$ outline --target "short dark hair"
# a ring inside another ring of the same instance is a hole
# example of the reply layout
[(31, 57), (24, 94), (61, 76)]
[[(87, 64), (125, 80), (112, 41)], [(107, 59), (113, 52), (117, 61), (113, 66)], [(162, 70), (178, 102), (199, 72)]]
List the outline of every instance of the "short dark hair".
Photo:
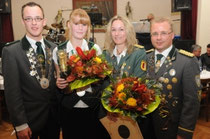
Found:
[(207, 48), (210, 48), (210, 44), (209, 45), (208, 43)]
[(41, 10), (43, 14), (43, 19), (44, 17), (44, 11), (42, 7), (40, 7), (42, 6), (34, 2), (29, 2), (23, 5), (21, 11), (22, 17), (23, 19), (23, 14), (24, 8), (28, 6), (31, 7), (38, 6)]

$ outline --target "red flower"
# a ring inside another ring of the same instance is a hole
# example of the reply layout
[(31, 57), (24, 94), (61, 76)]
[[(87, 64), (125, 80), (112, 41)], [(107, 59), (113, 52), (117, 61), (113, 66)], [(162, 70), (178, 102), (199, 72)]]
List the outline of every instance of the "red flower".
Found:
[[(91, 51), (81, 51), (83, 50), (79, 47), (76, 47), (77, 54), (73, 54), (72, 57), (71, 55), (67, 62), (67, 66), (69, 75), (67, 78), (68, 83), (69, 81), (69, 85), (73, 91), (73, 89), (75, 89), (83, 87), (91, 84), (101, 79), (103, 79), (107, 76), (111, 74), (112, 70), (112, 66), (106, 61), (104, 56), (102, 55), (96, 56), (96, 50), (94, 49), (89, 50)], [(77, 81), (77, 85), (76, 82), (73, 81)]]
[[(149, 80), (145, 78), (128, 77), (124, 77), (116, 82), (111, 83), (105, 90), (102, 95), (102, 103), (105, 108), (106, 109), (111, 112), (118, 112), (124, 115), (130, 116), (134, 118), (135, 118), (139, 115), (144, 115), (145, 113), (147, 114), (155, 110), (158, 106), (160, 102), (155, 100), (159, 98), (155, 96), (159, 93), (160, 89), (161, 91), (161, 86), (155, 85), (157, 82), (153, 80)], [(124, 87), (119, 87), (122, 86)]]
[(83, 52), (81, 48), (80, 47), (76, 47), (76, 50), (79, 56), (84, 60), (88, 60), (86, 56)]
[(95, 49), (91, 49), (89, 53), (87, 54), (87, 58), (89, 61), (92, 57), (96, 56), (96, 50)]
[(68, 76), (66, 80), (69, 82), (73, 81), (73, 79), (74, 81), (76, 77), (72, 74)]
[(83, 66), (83, 64), (81, 60), (79, 60), (76, 64), (76, 66)]
[(96, 75), (102, 72), (103, 70), (100, 66), (96, 65), (92, 65), (93, 73), (93, 74), (97, 74)]
[(143, 93), (147, 91), (147, 88), (145, 84), (142, 84), (138, 86), (134, 91), (137, 91), (139, 93)]
[(93, 73), (92, 72), (92, 67), (88, 67), (84, 70), (89, 74)]

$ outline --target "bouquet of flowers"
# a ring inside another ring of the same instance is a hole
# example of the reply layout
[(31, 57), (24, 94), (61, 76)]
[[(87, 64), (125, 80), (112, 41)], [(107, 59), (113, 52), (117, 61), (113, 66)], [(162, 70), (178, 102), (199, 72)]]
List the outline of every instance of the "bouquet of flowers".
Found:
[(100, 80), (105, 78), (106, 76), (111, 74), (112, 70), (112, 68), (110, 64), (106, 61), (104, 56), (102, 55), (96, 56), (96, 50), (94, 49), (92, 49), (88, 51), (81, 51), (83, 50), (79, 47), (76, 48), (77, 54), (70, 56), (70, 57), (67, 61), (67, 65), (68, 73), (69, 73), (66, 79), (70, 84), (69, 86), (71, 90), (72, 90), (84, 87)]
[(109, 111), (109, 112), (113, 112), (122, 114), (124, 116), (128, 116), (135, 120), (138, 116), (144, 116), (148, 114), (156, 109), (160, 103), (160, 100), (159, 95), (162, 88), (161, 89), (161, 84), (157, 83), (155, 80), (151, 80), (147, 78), (126, 77), (118, 81), (118, 82), (110, 84), (104, 91), (102, 95), (102, 103), (105, 109)]

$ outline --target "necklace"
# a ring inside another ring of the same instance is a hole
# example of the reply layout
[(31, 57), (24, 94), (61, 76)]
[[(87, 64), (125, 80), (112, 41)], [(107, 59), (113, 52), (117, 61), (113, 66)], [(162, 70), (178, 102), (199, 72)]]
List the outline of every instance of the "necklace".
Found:
[[(35, 76), (36, 78), (39, 82), (42, 88), (45, 89), (49, 87), (50, 75), (51, 73), (50, 72), (52, 68), (52, 54), (49, 48), (47, 47), (45, 48), (46, 52), (46, 61), (44, 67), (40, 61), (43, 61), (43, 59), (37, 59), (33, 48), (29, 48), (29, 49), (26, 53), (26, 55), (28, 58), (31, 65), (30, 70), (30, 74), (31, 76)], [(46, 76), (46, 68), (45, 68), (48, 63), (49, 66), (49, 70), (47, 79), (45, 76)], [(37, 70), (40, 66), (41, 70), (41, 78), (39, 75), (37, 71)]]

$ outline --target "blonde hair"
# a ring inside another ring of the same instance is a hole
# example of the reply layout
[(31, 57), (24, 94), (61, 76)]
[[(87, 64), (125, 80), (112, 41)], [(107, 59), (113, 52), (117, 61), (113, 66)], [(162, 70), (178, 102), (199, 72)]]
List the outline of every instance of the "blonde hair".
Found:
[(137, 44), (136, 34), (133, 26), (129, 20), (125, 17), (124, 17), (117, 15), (118, 16), (114, 16), (109, 22), (107, 26), (107, 30), (105, 35), (105, 39), (104, 48), (106, 50), (111, 54), (112, 54), (115, 46), (116, 45), (112, 38), (111, 31), (112, 25), (114, 21), (118, 20), (122, 21), (123, 25), (124, 23), (126, 34), (126, 42), (127, 52), (128, 54), (132, 53), (134, 49), (134, 45)]
[[(90, 31), (91, 23), (90, 18), (86, 11), (82, 9), (78, 8), (78, 9), (73, 10), (70, 15), (69, 18), (69, 24), (71, 25), (72, 23), (87, 24), (88, 28), (87, 32), (84, 39), (89, 40), (90, 35)], [(68, 28), (69, 36), (69, 40), (73, 39), (72, 38), (72, 33), (71, 28)], [(78, 22), (74, 19), (77, 17), (81, 18), (80, 19)]]
[(150, 28), (151, 30), (152, 25), (156, 23), (160, 23), (167, 22), (170, 26), (171, 31), (173, 32), (173, 23), (170, 18), (166, 17), (156, 17), (158, 18), (154, 18), (151, 22)]

